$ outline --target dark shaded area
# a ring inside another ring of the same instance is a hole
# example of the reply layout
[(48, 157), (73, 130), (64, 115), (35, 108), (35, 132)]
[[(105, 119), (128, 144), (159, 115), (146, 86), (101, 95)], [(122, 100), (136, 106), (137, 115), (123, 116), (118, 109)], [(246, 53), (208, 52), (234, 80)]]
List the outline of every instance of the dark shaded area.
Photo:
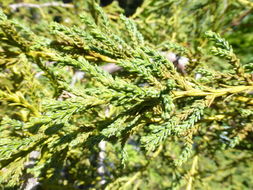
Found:
[(130, 16), (134, 14), (137, 8), (142, 5), (143, 1), (144, 0), (118, 0), (119, 4), (119, 6), (125, 10), (125, 14), (126, 16)]
[[(119, 4), (119, 6), (125, 10), (125, 13), (123, 13), (127, 16), (130, 16), (134, 14), (137, 8), (142, 4), (144, 0), (117, 0)], [(102, 7), (110, 5), (114, 0), (99, 0), (100, 4)], [(63, 3), (71, 3), (74, 1), (72, 0), (62, 0)]]
[[(143, 0), (117, 0), (119, 4), (119, 6), (125, 10), (125, 14), (126, 16), (130, 16), (134, 14), (136, 10), (143, 2)], [(100, 5), (102, 6), (106, 6), (112, 3), (114, 1), (112, 0), (100, 0)]]
[(74, 0), (62, 0), (64, 4), (65, 3), (70, 3)]
[(101, 6), (106, 6), (112, 3), (114, 1), (112, 0), (101, 0), (100, 3)]

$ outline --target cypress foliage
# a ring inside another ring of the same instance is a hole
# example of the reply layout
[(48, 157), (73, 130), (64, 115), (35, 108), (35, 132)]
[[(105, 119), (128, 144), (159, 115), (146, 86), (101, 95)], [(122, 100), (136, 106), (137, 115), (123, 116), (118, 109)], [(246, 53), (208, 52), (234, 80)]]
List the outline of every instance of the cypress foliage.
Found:
[[(19, 3), (9, 0), (1, 3), (0, 20), (0, 115), (0, 182), (2, 189), (25, 189), (32, 177), (42, 189), (105, 189), (109, 190), (146, 189), (253, 189), (252, 170), (253, 101), (252, 14), (253, 4), (250, 0), (213, 1), (209, 0), (181, 1), (145, 0), (132, 16), (126, 17), (116, 1), (102, 9), (94, 0), (76, 1), (66, 4), (59, 1), (53, 2), (45, 0)], [(109, 64), (114, 70), (106, 69)]]

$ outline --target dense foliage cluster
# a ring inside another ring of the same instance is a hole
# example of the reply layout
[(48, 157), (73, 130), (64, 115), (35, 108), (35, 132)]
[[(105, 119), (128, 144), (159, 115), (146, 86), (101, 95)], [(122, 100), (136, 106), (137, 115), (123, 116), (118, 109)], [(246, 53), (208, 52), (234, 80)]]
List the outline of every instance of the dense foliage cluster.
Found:
[(4, 189), (27, 189), (31, 181), (42, 189), (105, 189), (109, 190), (146, 189), (253, 189), (252, 163), (253, 153), (253, 22), (253, 3), (249, 0), (166, 0), (144, 0), (140, 7), (128, 17), (127, 8), (123, 10), (116, 0), (101, 9), (98, 1), (92, 0), (64, 2), (60, 1), (38, 0), (17, 1), (7, 0), (1, 2), (0, 20), (0, 186)]

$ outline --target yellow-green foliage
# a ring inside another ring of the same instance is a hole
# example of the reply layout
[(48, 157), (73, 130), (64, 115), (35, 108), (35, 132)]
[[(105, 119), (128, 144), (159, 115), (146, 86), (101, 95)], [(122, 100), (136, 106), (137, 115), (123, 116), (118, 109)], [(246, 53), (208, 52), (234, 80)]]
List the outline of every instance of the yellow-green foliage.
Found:
[[(142, 6), (129, 18), (122, 15), (123, 11), (116, 2), (102, 9), (94, 0), (76, 1), (65, 5), (61, 1), (33, 0), (18, 3), (10, 0), (2, 2), (0, 14), (0, 178), (1, 187), (8, 189), (24, 188), (29, 176), (35, 178), (44, 189), (137, 189), (248, 189), (253, 189), (252, 165), (253, 107), (253, 59), (252, 55), (253, 31), (252, 18), (253, 3), (248, 0), (196, 0), (192, 1), (182, 0), (144, 0)], [(189, 58), (185, 69), (179, 68), (168, 58), (169, 52)], [(32, 151), (37, 151), (40, 155), (35, 159), (32, 167), (27, 167)], [(109, 64), (120, 66), (118, 72), (109, 72), (102, 67)], [(106, 143), (104, 151), (98, 145), (101, 141)], [(104, 173), (98, 172), (101, 163), (105, 169)], [(101, 160), (101, 152), (105, 154), (105, 158)], [(82, 77), (76, 77), (82, 72)]]

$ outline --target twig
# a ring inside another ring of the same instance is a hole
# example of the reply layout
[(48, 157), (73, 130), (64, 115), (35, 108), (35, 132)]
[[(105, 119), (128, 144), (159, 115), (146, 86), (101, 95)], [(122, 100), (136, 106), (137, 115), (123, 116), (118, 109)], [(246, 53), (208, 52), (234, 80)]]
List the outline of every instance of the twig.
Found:
[(244, 18), (248, 15), (253, 11), (253, 7), (250, 8), (250, 9), (244, 12), (240, 15), (239, 16), (239, 17), (235, 19), (231, 22), (231, 27), (227, 28), (221, 33), (222, 35), (226, 33), (227, 31), (231, 29), (231, 28), (232, 27), (236, 27), (236, 26), (240, 25)]
[(19, 8), (21, 7), (34, 8), (50, 7), (61, 7), (72, 8), (75, 6), (72, 4), (67, 4), (56, 2), (48, 2), (50, 3), (38, 4), (28, 3), (24, 3), (10, 4), (9, 7), (14, 11), (15, 11)]
[(188, 175), (189, 175), (189, 179), (186, 190), (191, 190), (192, 188), (193, 183), (194, 179), (194, 176), (197, 172), (196, 171), (198, 160), (198, 156), (195, 156), (193, 160), (192, 166), (190, 171)]
[(110, 73), (113, 73), (118, 71), (122, 69), (121, 67), (113, 63), (108, 63), (100, 67), (102, 68), (102, 69)]
[(242, 13), (239, 17), (240, 18), (238, 18), (234, 20), (233, 20), (231, 25), (234, 27), (235, 26), (240, 25), (241, 21), (248, 15), (252, 12), (253, 8), (250, 9)]

